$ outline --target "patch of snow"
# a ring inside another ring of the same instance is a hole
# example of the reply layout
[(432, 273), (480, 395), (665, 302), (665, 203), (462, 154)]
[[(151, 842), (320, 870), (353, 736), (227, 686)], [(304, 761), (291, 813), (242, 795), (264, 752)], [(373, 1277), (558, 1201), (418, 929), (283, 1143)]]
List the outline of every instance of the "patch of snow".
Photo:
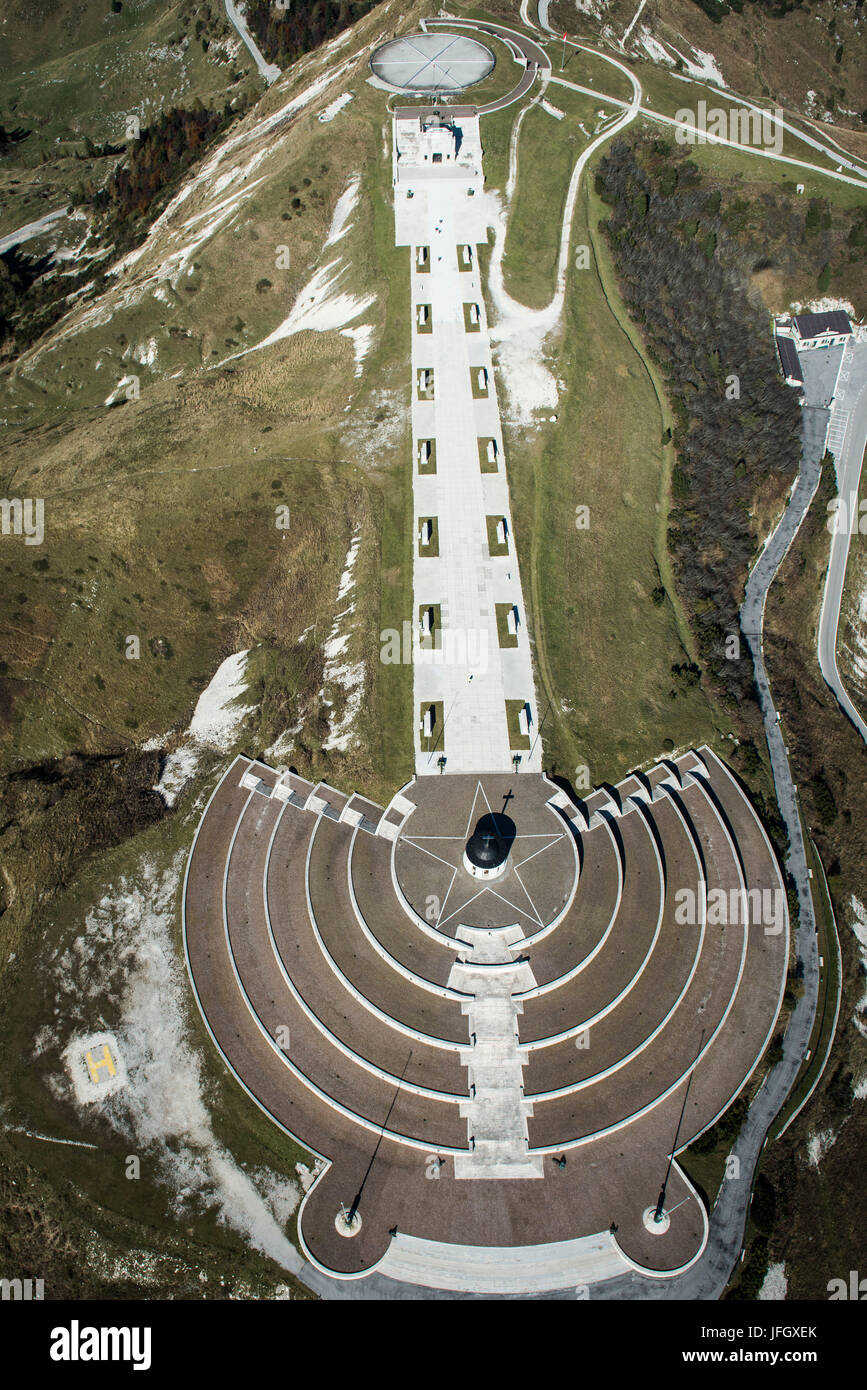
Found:
[(853, 305), (850, 301), (826, 296), (821, 298), (808, 301), (807, 310), (812, 313), (822, 313), (835, 310), (844, 310), (853, 322), (857, 322), (857, 315)]
[[(264, 1169), (248, 1176), (216, 1138), (207, 1108), (202, 1062), (191, 1041), (185, 1015), (189, 986), (174, 944), (177, 892), (186, 856), (178, 854), (168, 870), (160, 871), (150, 859), (141, 860), (135, 879), (123, 878), (86, 916), (83, 933), (53, 966), (66, 1017), (82, 1022), (93, 1009), (93, 998), (108, 999), (118, 1019), (113, 1030), (126, 1063), (127, 1085), (104, 1098), (102, 1111), (113, 1127), (133, 1143), (154, 1154), (162, 1180), (174, 1190), (174, 1209), (178, 1215), (193, 1202), (199, 1211), (216, 1206), (219, 1221), (237, 1231), (254, 1247), (296, 1273), (303, 1263), (282, 1229), (298, 1198), (297, 1187), (284, 1176)], [(69, 1084), (54, 1076), (54, 1091), (70, 1099)]]
[(238, 703), (246, 691), (245, 674), (249, 650), (245, 649), (228, 657), (223, 661), (209, 684), (199, 697), (193, 717), (187, 732), (189, 737), (200, 743), (226, 751), (230, 749), (243, 719), (255, 707)]
[(353, 100), (352, 92), (343, 94), (332, 102), (319, 114), (318, 119), (320, 123), (330, 123), (335, 117), (347, 104)]
[(73, 1037), (64, 1051), (63, 1057), (76, 1100), (79, 1105), (88, 1105), (103, 1101), (126, 1085), (128, 1078), (123, 1053), (114, 1035), (108, 1031)]
[(125, 375), (119, 382), (103, 403), (106, 406), (111, 406), (125, 394), (126, 388), (132, 384), (137, 379), (132, 375)]
[(848, 626), (851, 630), (854, 644), (843, 643), (843, 649), (850, 664), (851, 670), (857, 683), (864, 684), (867, 680), (867, 572), (865, 572), (863, 586), (850, 613)]
[(786, 1299), (787, 1283), (785, 1272), (785, 1262), (780, 1262), (769, 1266), (763, 1282), (757, 1296), (759, 1301), (782, 1301)]
[(670, 65), (676, 63), (662, 43), (655, 38), (646, 26), (642, 26), (639, 36), (639, 41), (652, 60)]
[(160, 778), (154, 789), (159, 792), (168, 807), (173, 808), (181, 792), (196, 774), (201, 756), (200, 750), (194, 745), (185, 744), (167, 756)]
[(355, 376), (358, 377), (362, 375), (364, 361), (369, 352), (372, 341), (374, 330), (373, 325), (366, 324), (355, 327), (341, 329), (341, 335), (348, 338), (352, 342), (355, 359)]
[(505, 213), (496, 193), (492, 190), (487, 193), (489, 222), (495, 229), (495, 242), (490, 265), (490, 288), (496, 319), (490, 326), (490, 339), (497, 348), (497, 361), (503, 377), (513, 421), (524, 426), (531, 425), (537, 412), (555, 408), (558, 401), (557, 381), (544, 360), (543, 343), (560, 318), (560, 305), (539, 311), (527, 308), (511, 298), (506, 291), (503, 279), (502, 264), (507, 222)]
[(135, 348), (132, 353), (133, 358), (141, 365), (146, 366), (151, 366), (156, 360), (158, 347), (156, 337), (151, 337), (147, 342)]
[[(339, 628), (345, 613), (336, 617), (329, 638), (322, 648), (326, 659), (323, 675), (323, 689), (335, 684), (341, 686), (347, 695), (342, 718), (332, 725), (328, 736), (323, 743), (323, 749), (344, 751), (350, 746), (352, 727), (360, 709), (365, 687), (365, 662), (339, 665), (336, 659), (343, 654), (351, 634), (340, 634)], [(337, 598), (338, 605), (355, 586), (354, 571), (360, 546), (361, 534), (359, 525), (354, 531), (341, 577)], [(332, 703), (323, 696), (323, 702), (328, 705)]]
[(301, 1184), (302, 1189), (306, 1193), (314, 1183), (316, 1179), (323, 1170), (325, 1166), (324, 1161), (315, 1158), (312, 1168), (300, 1162), (296, 1163), (295, 1170)]
[(264, 756), (271, 763), (278, 764), (284, 762), (295, 749), (295, 737), (303, 727), (303, 719), (289, 729), (280, 734), (276, 740), (264, 751)]
[(45, 215), (39, 220), (26, 224), (15, 231), (0, 238), (0, 254), (25, 241), (41, 235), (51, 228), (52, 224), (59, 219), (67, 215), (68, 209), (62, 208)]
[(348, 418), (341, 445), (347, 449), (346, 457), (353, 457), (362, 465), (375, 465), (384, 453), (396, 446), (407, 424), (410, 413), (408, 403), (403, 393), (398, 390), (385, 390), (372, 393), (368, 407), (363, 410), (355, 408)]
[(349, 219), (358, 203), (360, 184), (360, 177), (356, 174), (350, 180), (346, 188), (337, 201), (330, 226), (329, 233), (324, 246), (331, 246), (343, 237), (351, 226)]
[(639, 0), (638, 7), (635, 12), (632, 19), (624, 32), (621, 46), (624, 46), (628, 40), (631, 33), (646, 5), (646, 0)]
[(360, 531), (356, 530), (347, 553), (344, 569), (341, 578), (337, 598), (338, 603), (346, 596), (354, 586), (355, 582), (353, 576), (354, 569), (360, 547)]
[(299, 1186), (294, 1182), (268, 1169), (257, 1169), (251, 1175), (256, 1187), (266, 1201), (279, 1225), (283, 1228), (297, 1209), (300, 1199)]
[(867, 1075), (859, 1081), (853, 1084), (853, 1098), (859, 1100), (867, 1099)]
[(682, 61), (688, 75), (695, 80), (704, 81), (722, 88), (726, 86), (725, 80), (712, 54), (697, 48), (690, 48), (694, 58), (690, 58), (671, 45), (673, 51)]
[(852, 928), (858, 942), (862, 956), (867, 964), (867, 910), (857, 897), (853, 894), (849, 900), (853, 915)]
[[(359, 55), (355, 55), (320, 75), (310, 85), (266, 117), (245, 120), (238, 131), (222, 140), (216, 149), (193, 172), (149, 229), (145, 241), (109, 269), (112, 276), (122, 281), (126, 274), (164, 250), (165, 244), (182, 243), (132, 284), (120, 284), (102, 293), (97, 302), (60, 326), (47, 342), (36, 346), (21, 361), (32, 367), (46, 351), (84, 331), (109, 324), (115, 314), (140, 303), (144, 297), (166, 282), (176, 286), (199, 250), (216, 232), (226, 229), (265, 178), (251, 179), (249, 174), (273, 153), (283, 127), (292, 122), (304, 109), (355, 66)], [(180, 210), (195, 196), (201, 196), (205, 205), (185, 221), (179, 221)], [(230, 196), (219, 199), (220, 194), (231, 187)]]
[[(857, 897), (853, 894), (850, 899), (852, 918), (850, 925), (858, 943), (859, 953), (862, 965), (867, 971), (867, 910)], [(863, 1037), (867, 1040), (867, 1024), (862, 1019), (861, 1015), (867, 1013), (867, 987), (858, 1002), (853, 1019), (854, 1024)]]
[(807, 1142), (808, 1161), (811, 1166), (818, 1168), (821, 1160), (833, 1145), (837, 1137), (837, 1132), (830, 1128), (825, 1130), (816, 1132), (810, 1135)]
[(372, 294), (360, 297), (337, 289), (345, 273), (340, 261), (335, 260), (319, 268), (299, 294), (288, 317), (261, 342), (225, 360), (232, 360), (262, 349), (300, 332), (307, 331), (324, 332), (341, 329), (368, 309), (375, 301), (376, 296)]

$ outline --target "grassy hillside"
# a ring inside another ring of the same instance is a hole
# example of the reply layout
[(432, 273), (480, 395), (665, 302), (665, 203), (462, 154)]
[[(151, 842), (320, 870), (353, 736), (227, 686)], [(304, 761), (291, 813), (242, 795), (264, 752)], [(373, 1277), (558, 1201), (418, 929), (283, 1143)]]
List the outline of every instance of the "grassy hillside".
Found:
[[(694, 52), (711, 54), (728, 87), (752, 98), (773, 97), (782, 105), (818, 115), (829, 109), (840, 124), (858, 129), (867, 101), (867, 81), (863, 61), (865, 18), (862, 8), (826, 0), (790, 7), (780, 16), (779, 6), (748, 0), (733, 6), (715, 4), (714, 0), (650, 0), (630, 36), (629, 52), (647, 54), (640, 41), (644, 29), (667, 48), (676, 63), (678, 54), (694, 62)], [(608, 26), (620, 39), (638, 9), (630, 0), (609, 0), (599, 6), (599, 19), (594, 19), (569, 0), (554, 0), (549, 10), (552, 28), (599, 36), (601, 27)], [(718, 23), (707, 11), (722, 15)]]
[[(21, 1061), (5, 1094), (4, 1162), (18, 1184), (0, 1193), (0, 1241), (57, 1292), (93, 1297), (112, 1289), (152, 1296), (267, 1296), (299, 1288), (280, 1266), (256, 1253), (257, 1231), (233, 1227), (224, 1155), (244, 1174), (291, 1240), (294, 1228), (289, 1197), (301, 1153), (268, 1125), (218, 1063), (181, 981), (177, 880), (205, 796), (226, 755), (199, 752), (197, 775), (170, 814), (152, 790), (165, 752), (176, 747), (201, 692), (226, 654), (249, 648), (250, 713), (237, 737), (248, 752), (258, 754), (291, 729), (285, 756), (304, 773), (386, 800), (411, 770), (409, 670), (379, 663), (379, 631), (400, 624), (411, 609), (411, 500), (409, 479), (408, 252), (395, 250), (384, 100), (366, 84), (365, 44), (382, 31), (371, 15), (341, 62), (315, 53), (300, 61), (195, 162), (122, 265), (110, 245), (101, 264), (111, 266), (42, 338), (2, 372), (0, 494), (43, 499), (46, 537), (38, 548), (13, 535), (0, 536), (0, 762), (5, 812), (0, 837), (0, 970), (8, 1007), (2, 1025), (4, 1053)], [(187, 1108), (166, 1120), (168, 1097), (137, 1086), (122, 1114), (79, 1112), (56, 1091), (63, 1049), (72, 1031), (100, 1024), (129, 1030), (135, 981), (159, 938), (175, 979), (172, 1023), (187, 1070)], [(347, 639), (340, 660), (363, 672), (363, 701), (346, 741), (324, 747), (348, 707), (348, 689), (322, 651), (336, 630)], [(343, 311), (252, 352), (285, 321), (307, 285), (304, 303), (343, 304)], [(92, 930), (125, 940), (122, 971), (87, 944)], [(350, 610), (337, 596), (347, 554), (357, 541)], [(71, 991), (68, 962), (84, 951), (91, 966), (85, 984)], [(144, 1160), (141, 1183), (126, 1182), (123, 1162), (132, 1147)], [(329, 124), (316, 117), (346, 89), (354, 98)], [(157, 915), (130, 919), (143, 894)], [(84, 1147), (57, 1146), (32, 1135), (66, 1138)], [(358, 358), (343, 325), (362, 332)], [(88, 1276), (69, 1272), (88, 1253)], [(129, 637), (138, 638), (139, 656), (128, 660)]]

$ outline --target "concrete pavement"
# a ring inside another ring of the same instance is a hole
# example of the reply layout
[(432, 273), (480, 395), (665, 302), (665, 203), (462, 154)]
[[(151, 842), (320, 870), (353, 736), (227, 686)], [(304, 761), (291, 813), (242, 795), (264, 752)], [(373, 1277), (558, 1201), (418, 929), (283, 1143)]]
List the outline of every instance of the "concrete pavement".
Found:
[(851, 535), (860, 522), (858, 503), (862, 463), (867, 442), (867, 339), (853, 337), (845, 349), (840, 369), (828, 433), (828, 448), (834, 453), (838, 485), (839, 507), (832, 536), (830, 554), (819, 624), (817, 647), (819, 666), (823, 677), (843, 711), (867, 743), (867, 724), (843, 685), (837, 662), (837, 634)]
[[(426, 555), (417, 542), (413, 571), (414, 733), (417, 775), (437, 774), (439, 755), (445, 755), (447, 773), (510, 771), (514, 751), (520, 751), (522, 771), (541, 771), (541, 747), (529, 639), (511, 516), (496, 385), (476, 247), (487, 239), (478, 115), (466, 107), (450, 113), (461, 140), (456, 157), (427, 163), (418, 114), (399, 108), (394, 117), (396, 245), (412, 247), (411, 280), (413, 487), (417, 531), (426, 519), (437, 522), (437, 553)], [(419, 612), (439, 609), (442, 650), (429, 652), (420, 647)], [(422, 748), (421, 710), (441, 705), (443, 730), (433, 749)], [(528, 711), (530, 738), (517, 737), (507, 723), (507, 701)], [(501, 645), (497, 609), (512, 611), (517, 645)], [(432, 443), (435, 472), (421, 471), (420, 446)], [(503, 525), (503, 545), (491, 545), (491, 526)], [(494, 459), (488, 463), (485, 441), (493, 441)]]

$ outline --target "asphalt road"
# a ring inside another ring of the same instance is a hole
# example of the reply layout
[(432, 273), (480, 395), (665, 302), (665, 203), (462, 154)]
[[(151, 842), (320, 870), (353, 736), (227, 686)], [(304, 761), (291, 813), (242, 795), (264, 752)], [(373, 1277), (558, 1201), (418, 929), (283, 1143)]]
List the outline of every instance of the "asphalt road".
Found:
[(815, 917), (804, 841), (795, 787), (763, 659), (762, 632), (766, 597), (770, 586), (804, 518), (818, 486), (824, 431), (810, 414), (804, 414), (802, 467), (785, 512), (750, 574), (741, 611), (741, 626), (750, 648), (772, 766), (777, 800), (789, 834), (790, 848), (785, 864), (797, 887), (800, 920), (796, 933), (797, 953), (804, 965), (804, 993), (795, 1006), (785, 1037), (783, 1057), (764, 1080), (731, 1153), (739, 1162), (739, 1176), (725, 1181), (710, 1217), (710, 1234), (704, 1255), (686, 1274), (667, 1280), (649, 1279), (636, 1273), (593, 1287), (592, 1299), (717, 1300), (723, 1292), (742, 1249), (753, 1175), (770, 1126), (794, 1084), (809, 1045), (818, 999), (819, 967)]
[(862, 462), (867, 441), (867, 341), (852, 340), (847, 346), (841, 366), (829, 433), (829, 447), (834, 448), (840, 503), (837, 528), (832, 535), (830, 555), (819, 625), (817, 649), (819, 666), (823, 677), (843, 711), (867, 743), (867, 725), (843, 686), (838, 667), (836, 651), (840, 611), (852, 530), (859, 524), (858, 499)]
[(478, 108), (481, 114), (489, 113), (503, 108), (518, 100), (530, 90), (537, 75), (537, 67), (542, 75), (551, 68), (550, 58), (543, 48), (531, 38), (507, 27), (491, 23), (457, 20), (427, 20), (428, 29), (440, 26), (450, 29), (467, 28), (496, 36), (525, 58), (527, 66), (516, 86), (505, 96)]

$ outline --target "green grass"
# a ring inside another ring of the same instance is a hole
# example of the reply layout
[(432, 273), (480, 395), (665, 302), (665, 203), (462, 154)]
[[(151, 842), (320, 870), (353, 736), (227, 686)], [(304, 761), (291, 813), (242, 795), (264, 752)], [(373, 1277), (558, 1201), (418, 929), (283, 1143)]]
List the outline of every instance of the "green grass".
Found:
[(531, 308), (541, 308), (549, 302), (555, 288), (561, 224), (572, 168), (586, 140), (571, 122), (558, 123), (539, 107), (528, 110), (522, 124), (518, 142), (517, 181), (504, 249), (503, 270), (505, 287), (511, 296)]
[[(562, 76), (565, 80), (597, 89), (602, 97), (607, 95), (628, 103), (632, 97), (632, 89), (628, 78), (617, 68), (600, 55), (573, 49), (567, 45), (565, 69), (561, 71), (562, 47), (552, 40), (548, 49), (552, 62), (554, 76)], [(558, 91), (556, 84), (551, 84), (549, 95), (556, 105), (561, 103), (551, 94)]]
[(498, 638), (500, 648), (516, 648), (519, 643), (518, 634), (509, 631), (507, 621), (509, 614), (513, 612), (514, 605), (510, 603), (496, 603), (495, 608)]
[[(418, 721), (420, 732), (420, 747), (422, 752), (432, 752), (436, 750), (443, 751), (443, 702), (438, 702), (423, 702), (418, 707)], [(423, 732), (423, 726), (425, 715), (432, 707), (434, 711), (430, 736), (425, 736)]]
[[(205, 54), (194, 36), (185, 48), (173, 42), (195, 24), (196, 14), (183, 2), (135, 8), (127, 2), (119, 15), (112, 16), (107, 2), (100, 17), (92, 10), (94, 23), (79, 35), (79, 43), (70, 43), (69, 30), (47, 11), (45, 17), (54, 37), (44, 49), (35, 32), (31, 54), (16, 67), (7, 66), (0, 80), (0, 108), (5, 122), (9, 118), (38, 132), (27, 144), (33, 148), (50, 150), (57, 140), (83, 140), (85, 133), (97, 144), (121, 140), (128, 114), (137, 113), (145, 126), (160, 110), (198, 97), (206, 104), (221, 105), (242, 91), (259, 94), (264, 88), (244, 47), (232, 59), (219, 61), (216, 45)], [(223, 16), (218, 29), (234, 36)], [(234, 73), (242, 74), (242, 82), (233, 82)], [(184, 12), (192, 17), (185, 25), (181, 17)]]
[[(727, 129), (721, 133), (729, 138), (731, 128), (728, 123), (728, 112), (736, 110), (748, 110), (736, 99), (726, 98), (723, 93), (700, 84), (689, 84), (679, 81), (666, 71), (651, 64), (644, 64), (637, 73), (643, 89), (642, 106), (674, 119), (681, 110), (688, 110), (693, 118), (697, 118), (699, 101), (705, 101), (707, 112), (721, 110), (727, 113)], [(783, 137), (780, 151), (783, 155), (832, 169), (836, 168), (836, 161), (808, 144), (790, 131), (782, 131)], [(672, 126), (665, 129), (664, 138), (674, 141), (676, 132)], [(705, 147), (697, 145), (683, 147), (691, 151)], [(774, 129), (769, 133), (776, 144)], [(751, 135), (753, 128), (751, 123), (749, 130)]]
[(526, 708), (526, 700), (505, 700), (506, 717), (510, 749), (517, 751), (528, 751), (531, 747), (531, 734), (525, 735), (520, 732), (519, 721), (520, 712)]
[[(15, 694), (14, 743), (17, 755), (26, 759), (61, 755), (70, 746), (97, 748), (108, 731), (126, 741), (142, 741), (186, 720), (232, 636), (236, 619), (287, 546), (296, 564), (295, 584), (317, 567), (322, 600), (336, 583), (347, 533), (333, 526), (333, 509), (351, 470), (314, 455), (317, 444), (263, 408), (256, 410), (233, 391), (210, 393), (197, 410), (187, 394), (187, 411), (178, 408), (175, 383), (153, 385), (148, 399), (88, 419), (87, 442), (61, 433), (15, 475), (20, 488), (45, 498), (46, 532), (43, 546), (24, 549), (13, 536), (0, 539), (0, 559), (6, 592), (21, 595), (0, 619), (6, 642), (16, 639), (8, 670)], [(291, 529), (278, 530), (276, 508), (291, 500)], [(77, 484), (71, 480), (89, 457), (93, 482)], [(130, 636), (139, 638), (139, 657), (127, 659)], [(315, 536), (318, 559), (306, 549)]]
[(478, 440), (478, 451), (480, 467), (480, 471), (484, 474), (498, 473), (499, 469), (498, 456), (496, 456), (492, 462), (488, 457), (488, 448), (489, 444), (497, 442), (491, 437), (480, 437)]
[[(473, 399), (480, 400), (485, 400), (489, 398), (490, 390), (490, 378), (486, 369), (474, 367), (470, 369), (470, 381)], [(480, 372), (482, 375), (480, 381)]]
[(521, 108), (519, 104), (487, 114), (483, 114), (480, 119), (480, 128), (483, 151), (485, 184), (486, 188), (504, 190), (508, 175), (509, 142), (513, 125)]
[[(677, 601), (657, 605), (650, 599), (664, 567), (665, 508), (667, 504), (667, 464), (662, 439), (668, 409), (657, 393), (639, 340), (623, 329), (627, 319), (609, 266), (590, 229), (598, 219), (586, 196), (592, 170), (576, 208), (572, 245), (589, 244), (601, 257), (586, 270), (570, 270), (564, 333), (557, 347), (556, 370), (564, 382), (556, 424), (527, 437), (510, 430), (506, 448), (515, 532), (539, 678), (545, 751), (548, 764), (570, 777), (578, 764), (589, 766), (591, 781), (614, 779), (671, 749), (705, 741), (717, 745), (718, 716), (699, 687), (673, 694), (671, 666), (684, 660), (685, 647)], [(590, 529), (576, 530), (576, 507), (589, 506)]]
[(422, 645), (434, 650), (439, 648), (442, 625), (441, 604), (426, 604), (418, 605), (417, 616), (418, 625), (420, 630), (424, 615), (427, 611), (432, 614), (430, 621), (431, 623), (429, 635), (421, 635)]
[[(387, 799), (411, 766), (411, 673), (379, 662), (379, 631), (400, 624), (411, 612), (412, 536), (411, 447), (406, 405), (409, 395), (409, 262), (407, 250), (395, 248), (389, 167), (380, 157), (382, 97), (361, 88), (336, 145), (312, 114), (299, 122), (252, 206), (243, 237), (219, 235), (199, 254), (199, 293), (155, 314), (179, 336), (159, 335), (159, 369), (185, 371), (179, 382), (141, 371), (141, 398), (109, 411), (97, 404), (128, 367), (121, 354), (155, 330), (153, 300), (133, 306), (45, 354), (41, 390), (21, 376), (8, 394), (29, 428), (3, 432), (0, 471), (13, 492), (46, 499), (46, 540), (40, 551), (0, 539), (0, 566), (11, 601), (0, 618), (9, 664), (11, 703), (3, 709), (0, 752), (29, 760), (158, 736), (187, 722), (198, 694), (228, 651), (251, 645), (261, 709), (244, 735), (260, 751), (280, 732), (267, 724), (284, 713), (283, 729), (295, 722), (292, 704), (310, 704), (304, 740), (311, 772)], [(193, 374), (199, 362), (232, 350), (225, 337), (256, 341), (282, 320), (320, 252), (335, 201), (355, 169), (364, 170), (364, 189), (353, 227), (343, 242), (358, 293), (376, 293), (375, 337), (362, 380), (354, 383), (350, 345), (338, 334), (305, 333), (230, 364), (230, 373)], [(304, 628), (316, 624), (321, 645), (330, 626), (340, 570), (357, 520), (364, 528), (352, 659), (364, 661), (369, 687), (359, 722), (359, 744), (344, 755), (323, 754), (317, 662), (292, 646)], [(274, 288), (262, 295), (254, 287), (273, 262), (275, 239), (291, 245), (292, 269), (268, 274)], [(283, 221), (292, 182), (305, 191), (306, 210)], [(290, 531), (275, 527), (276, 505), (290, 507)], [(140, 659), (125, 659), (126, 637), (140, 638)], [(353, 402), (350, 433), (344, 407)]]
[[(596, 132), (616, 115), (620, 115), (620, 108), (611, 103), (606, 103), (604, 97), (597, 97), (578, 92), (555, 83), (550, 86), (547, 99), (556, 107), (566, 114), (561, 129), (582, 122), (590, 135)], [(548, 120), (554, 122), (555, 118), (548, 115)], [(597, 115), (599, 111), (604, 111), (604, 116)]]
[(479, 333), (481, 330), (481, 324), (479, 316), (474, 323), (471, 314), (474, 307), (478, 311), (478, 306), (471, 303), (463, 303), (463, 310), (464, 324), (466, 333)]
[[(439, 540), (438, 517), (419, 518), (417, 531), (418, 537), (418, 555), (427, 558), (435, 558), (439, 556)], [(431, 535), (429, 540), (426, 544), (422, 538), (422, 529), (426, 521), (431, 521)]]
[[(380, 391), (387, 390), (403, 416), (392, 445), (376, 452), (376, 463), (369, 475), (376, 488), (381, 558), (368, 586), (378, 602), (367, 624), (367, 671), (370, 684), (363, 738), (370, 758), (364, 769), (363, 786), (374, 799), (386, 806), (394, 790), (408, 780), (413, 766), (412, 699), (412, 665), (382, 663), (379, 659), (379, 631), (400, 625), (412, 616), (413, 526), (412, 470), (413, 466), (409, 404), (411, 395), (410, 336), (410, 251), (395, 247), (390, 163), (378, 157), (368, 163), (362, 193), (372, 208), (372, 233), (359, 229), (375, 257), (380, 286), (387, 285), (385, 318), (381, 334), (364, 367), (367, 390), (376, 400)], [(372, 115), (380, 116), (380, 104), (372, 90), (368, 98)], [(431, 456), (435, 470), (435, 446)]]
[(726, 1165), (733, 1141), (719, 1143), (710, 1153), (697, 1153), (688, 1149), (678, 1156), (677, 1161), (702, 1196), (708, 1211), (712, 1210), (722, 1185), (726, 1178)]
[(493, 557), (501, 557), (509, 554), (509, 533), (507, 529), (505, 540), (500, 542), (497, 535), (497, 528), (505, 519), (501, 516), (486, 516), (486, 529), (489, 554)]
[[(824, 198), (843, 207), (862, 206), (867, 196), (864, 189), (830, 177), (759, 155), (752, 151), (708, 144), (698, 145), (689, 148), (689, 158), (701, 168), (723, 177), (733, 177), (771, 185), (804, 184), (804, 199)], [(672, 140), (671, 130), (647, 120), (642, 120), (627, 128), (649, 132), (656, 138)], [(819, 151), (812, 151), (817, 157), (816, 161), (803, 154), (795, 155), (809, 163), (820, 163)]]
[(426, 443), (430, 444), (430, 454), (423, 463), (418, 461), (418, 453), (416, 456), (416, 466), (419, 475), (426, 476), (435, 474), (437, 470), (436, 465), (436, 440), (430, 440), (428, 441), (418, 441), (419, 444)]

